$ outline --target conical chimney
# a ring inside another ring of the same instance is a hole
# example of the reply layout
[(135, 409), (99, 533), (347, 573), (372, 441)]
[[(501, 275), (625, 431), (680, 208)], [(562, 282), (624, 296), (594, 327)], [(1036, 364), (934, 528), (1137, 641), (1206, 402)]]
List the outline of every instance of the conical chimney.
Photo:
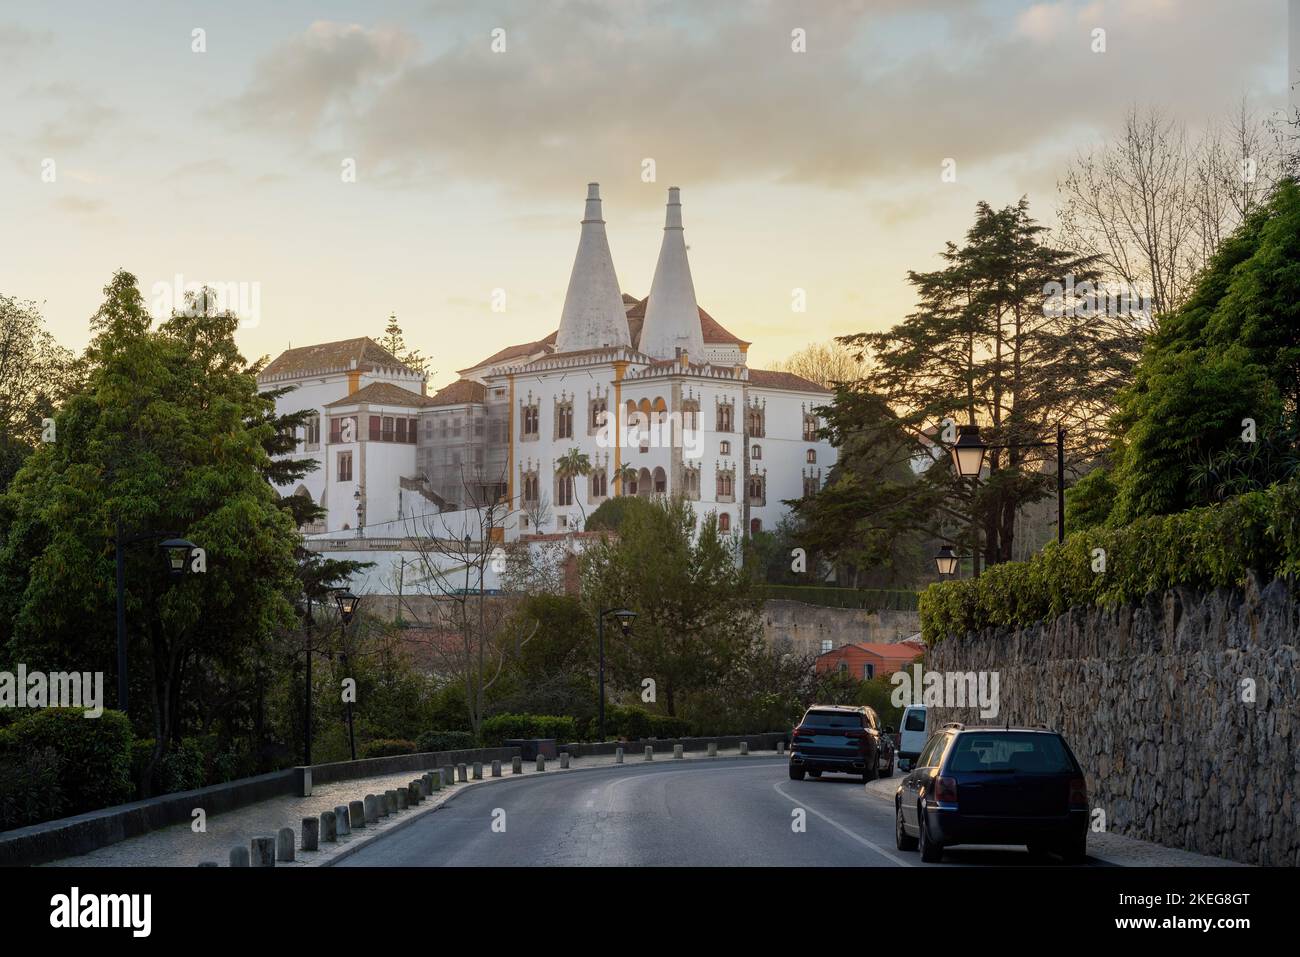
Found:
[(577, 251), (564, 303), (556, 344), (556, 352), (568, 352), (608, 346), (628, 346), (630, 341), (625, 310), (606, 235), (598, 183), (590, 183)]
[(703, 341), (698, 308), (684, 240), (679, 188), (671, 187), (669, 193), (663, 239), (647, 304), (639, 344), (639, 351), (657, 358), (675, 358), (684, 351), (692, 361), (703, 362)]

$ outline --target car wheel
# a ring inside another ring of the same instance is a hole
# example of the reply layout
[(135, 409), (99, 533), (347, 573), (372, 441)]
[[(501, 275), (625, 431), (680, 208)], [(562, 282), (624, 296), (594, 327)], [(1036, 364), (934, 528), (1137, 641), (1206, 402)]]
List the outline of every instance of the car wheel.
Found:
[(1057, 850), (1066, 864), (1082, 864), (1086, 859), (1086, 832), (1058, 847)]
[(901, 808), (901, 803), (896, 803), (896, 848), (903, 851), (916, 851), (918, 844), (918, 839), (907, 835), (904, 825), (904, 820)]
[(804, 779), (805, 775), (805, 771), (802, 769), (798, 769), (792, 765), (789, 768), (789, 778), (793, 780), (800, 781)]
[(864, 782), (869, 782), (873, 780), (878, 776), (879, 752), (877, 752), (870, 761), (868, 761), (862, 773), (862, 778)]
[(822, 772), (820, 770), (808, 771), (809, 776), (814, 779), (818, 779), (822, 776)]
[(881, 777), (888, 778), (893, 776), (894, 770), (894, 756), (891, 754), (888, 765), (886, 767), (880, 774)]
[(928, 863), (937, 863), (941, 861), (943, 856), (943, 846), (932, 840), (927, 823), (924, 808), (918, 808), (919, 830), (918, 842), (922, 861)]

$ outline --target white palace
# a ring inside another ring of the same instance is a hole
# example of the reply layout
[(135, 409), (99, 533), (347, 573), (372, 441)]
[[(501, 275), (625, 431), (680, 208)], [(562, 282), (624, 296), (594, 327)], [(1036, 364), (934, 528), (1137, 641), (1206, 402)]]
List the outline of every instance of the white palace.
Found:
[[(697, 304), (683, 231), (679, 190), (670, 188), (662, 244), (648, 296), (640, 300), (621, 291), (610, 252), (597, 184), (590, 184), (575, 258), (557, 331), (533, 342), (507, 346), (459, 373), (459, 379), (429, 396), (427, 380), (367, 337), (290, 349), (271, 362), (258, 377), (262, 390), (294, 387), (277, 401), (280, 412), (309, 408), (315, 413), (300, 437), (299, 453), (320, 463), (293, 491), (308, 495), (327, 509), (324, 523), (303, 529), (316, 549), (354, 553), (377, 564), (368, 581), (354, 584), (372, 592), (387, 591), (406, 539), (434, 526), (476, 534), (475, 507), (494, 502), (505, 517), (496, 534), (507, 541), (580, 532), (587, 516), (611, 495), (685, 495), (700, 516), (716, 513), (720, 530), (737, 538), (774, 526), (788, 509), (782, 503), (817, 491), (834, 462), (835, 450), (818, 436), (815, 408), (831, 400), (829, 391), (797, 375), (749, 368), (748, 343), (727, 330)], [(588, 474), (557, 464), (586, 456)]]

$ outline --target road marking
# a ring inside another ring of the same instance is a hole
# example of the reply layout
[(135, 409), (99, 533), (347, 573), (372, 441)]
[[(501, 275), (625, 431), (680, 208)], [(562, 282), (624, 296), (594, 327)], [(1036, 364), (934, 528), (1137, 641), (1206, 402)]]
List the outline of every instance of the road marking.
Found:
[(916, 866), (914, 862), (902, 858), (867, 839), (814, 808), (810, 807), (806, 801), (797, 800), (785, 791), (781, 782), (776, 782), (771, 786), (780, 794), (796, 806), (804, 808), (814, 815), (842, 832), (854, 840), (892, 861), (898, 865), (907, 867)]

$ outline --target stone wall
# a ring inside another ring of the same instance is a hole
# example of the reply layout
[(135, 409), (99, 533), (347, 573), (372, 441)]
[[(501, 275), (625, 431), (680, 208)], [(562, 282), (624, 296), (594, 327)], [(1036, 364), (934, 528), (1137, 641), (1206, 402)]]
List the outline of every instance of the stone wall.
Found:
[(893, 643), (918, 633), (920, 629), (918, 612), (914, 611), (870, 610), (815, 605), (786, 600), (767, 600), (763, 605), (761, 617), (764, 636), (769, 646), (787, 639), (794, 644), (796, 653), (821, 654), (823, 639), (832, 641), (832, 649), (846, 644), (868, 642)]
[[(1254, 864), (1300, 866), (1300, 709), (1300, 658), (1297, 654), (1300, 614), (1295, 582), (1279, 580), (1262, 587), (1252, 580), (1244, 589), (1220, 589), (1204, 595), (1180, 587), (1139, 605), (1113, 609), (1081, 608), (1029, 627), (992, 629), (942, 641), (927, 653), (926, 667), (943, 671), (998, 671), (1001, 708), (995, 723), (1045, 724), (1063, 733), (1086, 771), (1091, 806), (1104, 810), (1107, 830), (1187, 850)], [(939, 720), (990, 724), (972, 709), (938, 708)]]

